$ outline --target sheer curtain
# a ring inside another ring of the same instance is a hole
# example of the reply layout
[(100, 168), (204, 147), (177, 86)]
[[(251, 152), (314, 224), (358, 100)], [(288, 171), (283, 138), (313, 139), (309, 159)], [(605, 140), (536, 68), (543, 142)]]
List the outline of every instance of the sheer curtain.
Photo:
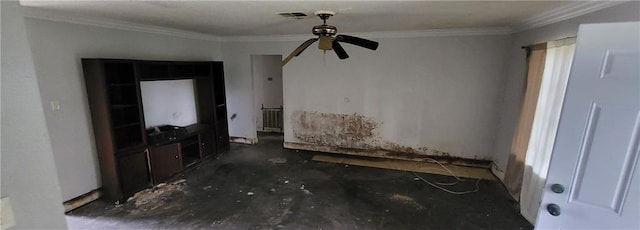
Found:
[(527, 72), (525, 90), (522, 100), (518, 121), (515, 128), (509, 157), (504, 179), (505, 185), (509, 192), (515, 200), (520, 201), (520, 197), (521, 193), (525, 163), (524, 163), (528, 146), (539, 94), (545, 66), (547, 47), (547, 43), (543, 43), (527, 47)]
[(575, 47), (575, 38), (569, 38), (547, 43), (547, 49), (543, 75), (529, 142), (526, 153), (525, 160), (525, 165), (520, 200), (521, 213), (530, 223), (535, 223), (541, 200), (555, 138), (569, 74)]

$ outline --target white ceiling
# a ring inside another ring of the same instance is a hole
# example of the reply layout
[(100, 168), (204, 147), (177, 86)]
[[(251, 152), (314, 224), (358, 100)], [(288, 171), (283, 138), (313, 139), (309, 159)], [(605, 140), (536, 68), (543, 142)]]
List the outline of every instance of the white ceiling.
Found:
[(527, 20), (562, 9), (566, 9), (581, 3), (566, 1), (390, 1), (145, 1), (139, 0), (117, 1), (75, 1), (21, 0), (22, 5), (68, 16), (117, 20), (140, 24), (170, 28), (221, 36), (284, 35), (310, 33), (311, 27), (322, 23), (317, 17), (313, 16), (302, 19), (286, 18), (276, 14), (282, 12), (305, 12), (311, 16), (315, 10), (330, 10), (338, 13), (327, 22), (338, 27), (339, 32), (377, 32), (414, 31), (439, 29), (494, 27), (513, 27)]

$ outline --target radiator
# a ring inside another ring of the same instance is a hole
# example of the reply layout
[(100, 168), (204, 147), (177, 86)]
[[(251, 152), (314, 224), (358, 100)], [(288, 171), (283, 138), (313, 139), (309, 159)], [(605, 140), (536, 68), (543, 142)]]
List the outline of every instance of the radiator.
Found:
[(283, 126), (283, 109), (282, 107), (278, 108), (265, 108), (263, 104), (262, 108), (263, 120), (263, 131), (269, 131), (282, 132)]

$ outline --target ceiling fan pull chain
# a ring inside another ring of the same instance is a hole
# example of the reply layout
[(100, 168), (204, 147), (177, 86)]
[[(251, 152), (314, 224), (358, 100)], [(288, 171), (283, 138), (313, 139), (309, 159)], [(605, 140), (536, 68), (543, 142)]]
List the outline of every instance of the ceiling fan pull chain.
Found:
[(326, 50), (323, 50), (323, 67), (326, 67)]

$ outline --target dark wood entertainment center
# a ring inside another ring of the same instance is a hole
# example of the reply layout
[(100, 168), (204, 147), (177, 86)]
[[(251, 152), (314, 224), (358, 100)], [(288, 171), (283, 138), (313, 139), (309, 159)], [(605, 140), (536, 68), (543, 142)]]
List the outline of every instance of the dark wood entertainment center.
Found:
[[(208, 157), (215, 156), (229, 149), (229, 142), (223, 66), (223, 62), (187, 62), (110, 59), (82, 59), (83, 68), (101, 174), (103, 199), (119, 203), (136, 192), (163, 181)], [(169, 126), (146, 130), (140, 84), (141, 81), (180, 80), (182, 79), (193, 79), (198, 123), (185, 127), (177, 127)]]

